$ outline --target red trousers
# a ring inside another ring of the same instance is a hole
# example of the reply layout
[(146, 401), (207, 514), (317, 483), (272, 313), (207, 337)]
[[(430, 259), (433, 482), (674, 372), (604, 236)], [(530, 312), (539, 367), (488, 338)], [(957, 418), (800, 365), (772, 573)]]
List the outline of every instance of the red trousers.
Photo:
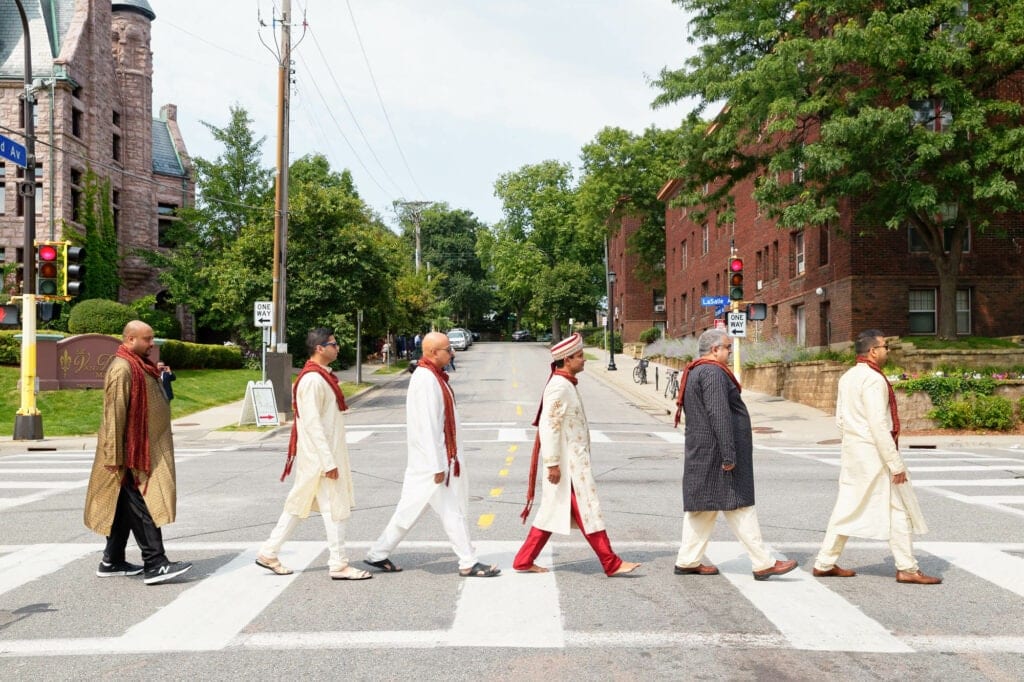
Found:
[[(605, 531), (601, 530), (590, 534), (586, 533), (579, 512), (575, 492), (571, 491), (571, 512), (574, 520), (588, 542), (600, 560), (605, 574), (610, 576), (618, 570), (622, 563), (621, 558), (615, 554)], [(523, 571), (531, 567), (551, 536), (551, 532), (542, 530), (532, 525), (529, 534), (514, 560), (513, 569)]]

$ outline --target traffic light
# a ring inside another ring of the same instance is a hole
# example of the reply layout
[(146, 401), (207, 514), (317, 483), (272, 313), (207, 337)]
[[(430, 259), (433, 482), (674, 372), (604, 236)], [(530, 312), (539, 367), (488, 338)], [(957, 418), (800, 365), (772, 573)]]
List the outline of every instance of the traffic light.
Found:
[(63, 297), (74, 297), (83, 293), (84, 287), (84, 270), (85, 248), (77, 246), (73, 246), (66, 242), (63, 246), (63, 268)]
[(36, 251), (36, 285), (35, 294), (42, 296), (57, 296), (59, 289), (59, 243), (44, 242), (38, 245)]
[(742, 301), (744, 297), (743, 286), (743, 260), (738, 257), (733, 257), (729, 259), (729, 286), (730, 284), (729, 295), (730, 299), (736, 301)]

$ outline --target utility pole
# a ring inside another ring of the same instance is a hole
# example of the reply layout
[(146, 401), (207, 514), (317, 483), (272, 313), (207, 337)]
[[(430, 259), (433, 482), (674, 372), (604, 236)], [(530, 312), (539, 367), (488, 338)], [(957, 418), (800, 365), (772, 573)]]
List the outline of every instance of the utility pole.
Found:
[(395, 207), (399, 209), (406, 209), (414, 227), (415, 245), (415, 271), (418, 275), (421, 265), (421, 240), (420, 223), (422, 210), (433, 203), (428, 201), (405, 201), (399, 200), (394, 202)]
[(35, 165), (34, 96), (32, 85), (31, 43), (28, 20), (21, 0), (14, 0), (19, 12), (23, 30), (24, 62), (24, 120), (26, 159), (24, 176), (18, 187), (24, 211), (23, 268), (22, 327), (20, 407), (16, 413), (13, 436), (13, 440), (39, 440), (43, 438), (42, 416), (36, 406), (35, 391), (37, 362), (36, 351), (35, 250)]
[(287, 238), (289, 197), (288, 193), (291, 59), (291, 0), (282, 0), (281, 30), (278, 77), (277, 162), (273, 255), (272, 286), (273, 321), (271, 327), (271, 344), (275, 352), (287, 352), (286, 315), (286, 288)]

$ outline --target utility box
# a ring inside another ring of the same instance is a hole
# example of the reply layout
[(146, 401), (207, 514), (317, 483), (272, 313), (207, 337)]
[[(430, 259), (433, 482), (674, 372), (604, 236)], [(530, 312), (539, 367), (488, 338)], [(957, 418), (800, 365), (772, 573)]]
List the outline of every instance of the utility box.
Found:
[(272, 382), (278, 412), (284, 414), (287, 421), (291, 421), (292, 356), (288, 353), (266, 352), (266, 379)]

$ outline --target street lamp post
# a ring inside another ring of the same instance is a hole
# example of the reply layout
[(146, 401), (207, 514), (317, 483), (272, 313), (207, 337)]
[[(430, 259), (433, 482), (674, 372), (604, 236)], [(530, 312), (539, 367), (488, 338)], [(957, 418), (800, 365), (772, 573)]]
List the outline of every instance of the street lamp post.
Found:
[(616, 279), (616, 273), (610, 270), (607, 275), (609, 288), (608, 315), (607, 319), (609, 360), (607, 368), (608, 371), (617, 371), (614, 356), (614, 320), (616, 307), (614, 301), (614, 287)]

